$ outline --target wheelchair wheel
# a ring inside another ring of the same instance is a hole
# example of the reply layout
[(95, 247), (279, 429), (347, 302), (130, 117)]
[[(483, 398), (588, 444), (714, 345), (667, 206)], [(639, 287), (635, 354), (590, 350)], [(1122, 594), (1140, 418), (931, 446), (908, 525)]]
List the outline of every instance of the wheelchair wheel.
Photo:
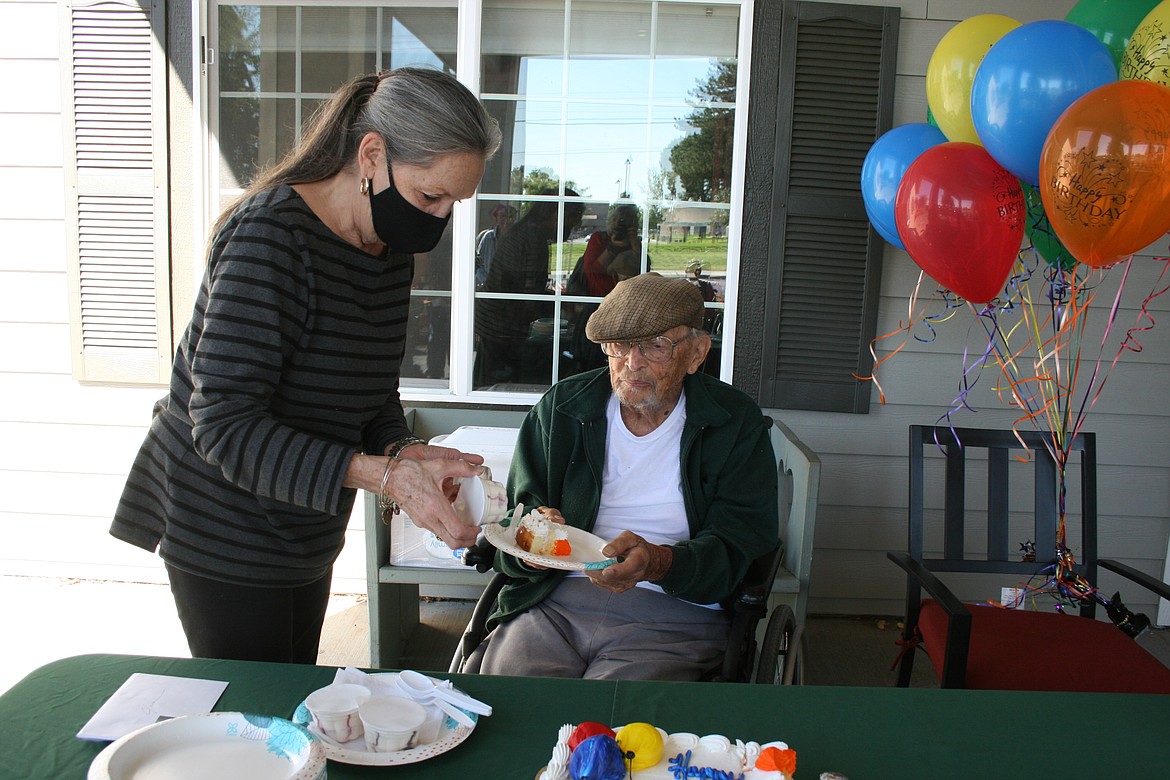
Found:
[(770, 616), (759, 652), (759, 660), (755, 678), (755, 683), (772, 684), (803, 684), (804, 677), (803, 664), (799, 653), (805, 643), (803, 626), (798, 626), (793, 611), (786, 605), (781, 605)]

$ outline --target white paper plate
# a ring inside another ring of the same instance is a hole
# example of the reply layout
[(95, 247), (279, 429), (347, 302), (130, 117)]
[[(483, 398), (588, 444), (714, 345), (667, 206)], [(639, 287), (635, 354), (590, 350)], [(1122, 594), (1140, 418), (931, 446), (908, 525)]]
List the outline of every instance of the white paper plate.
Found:
[(571, 553), (567, 556), (547, 556), (534, 554), (519, 547), (514, 540), (518, 521), (506, 527), (498, 524), (484, 525), (484, 535), (493, 546), (526, 562), (558, 570), (600, 570), (618, 562), (616, 559), (607, 558), (601, 551), (608, 542), (590, 533), (572, 526), (566, 525), (561, 526), (571, 547)]
[[(363, 736), (338, 746), (322, 741), (325, 756), (330, 760), (353, 765), (388, 766), (417, 763), (449, 751), (467, 739), (474, 729), (456, 723), (452, 718), (446, 717), (441, 727), (437, 741), (406, 750), (384, 753), (368, 752)], [(312, 727), (307, 725), (311, 722), (311, 717), (303, 701), (296, 710), (293, 717), (294, 723), (306, 725), (310, 733), (314, 733)], [(398, 673), (376, 673), (368, 676), (389, 682), (390, 689), (393, 685)], [(394, 695), (391, 691), (379, 687), (381, 695)], [(478, 714), (468, 713), (473, 720), (478, 720)], [(431, 677), (437, 684), (441, 679)]]
[(91, 762), (87, 780), (206, 780), (210, 778), (245, 777), (251, 780), (323, 780), (327, 769), (324, 747), (303, 727), (281, 718), (235, 712), (216, 712), (178, 717), (146, 726), (111, 743)]

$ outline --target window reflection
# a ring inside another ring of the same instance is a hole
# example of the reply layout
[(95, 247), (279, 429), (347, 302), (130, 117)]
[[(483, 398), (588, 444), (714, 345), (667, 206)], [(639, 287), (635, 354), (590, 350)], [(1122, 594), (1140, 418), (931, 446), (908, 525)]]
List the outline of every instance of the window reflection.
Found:
[[(549, 243), (550, 304), (540, 301), (541, 311), (516, 308), (517, 330), (514, 354), (521, 354), (519, 327), (544, 328), (536, 320), (553, 319), (555, 336), (523, 339), (524, 349), (543, 348), (537, 373), (526, 371), (523, 381), (475, 372), (475, 387), (496, 389), (511, 383), (545, 385), (597, 363), (579, 358), (590, 349), (583, 337), (584, 322), (605, 292), (600, 289), (566, 297), (564, 286), (578, 259), (588, 254), (589, 238), (605, 235), (607, 216), (622, 203), (636, 210), (639, 232), (636, 269), (686, 277), (700, 287), (711, 306), (710, 324), (717, 327), (727, 266), (726, 228), (729, 215), (739, 8), (732, 6), (624, 0), (573, 0), (567, 22), (563, 7), (554, 4), (537, 11), (515, 0), (483, 0), (481, 79), (485, 100), (500, 123), (505, 139), (480, 188), (484, 198), (506, 202), (566, 181), (587, 205), (574, 242)], [(500, 307), (486, 285), (477, 286), (476, 313)], [(490, 228), (489, 209), (482, 204), (477, 213), (481, 232)], [(477, 335), (477, 367), (492, 349)]]
[(218, 6), (218, 138), (222, 157), (221, 190), (235, 190), (247, 186), (258, 170), (283, 156), (295, 144), (306, 119), (338, 86), (356, 75), (404, 65), (419, 65), (455, 71), (458, 9), (454, 8), (349, 7), (336, 5), (222, 5)]
[(441, 380), (437, 383), (445, 387), (450, 376), (451, 326), (451, 287), (453, 260), (453, 244), (451, 231), (447, 230), (436, 248), (428, 253), (415, 255), (415, 270), (409, 315), (410, 322), (404, 356), (400, 374), (404, 380), (417, 380), (408, 384), (420, 385), (435, 384), (432, 380)]

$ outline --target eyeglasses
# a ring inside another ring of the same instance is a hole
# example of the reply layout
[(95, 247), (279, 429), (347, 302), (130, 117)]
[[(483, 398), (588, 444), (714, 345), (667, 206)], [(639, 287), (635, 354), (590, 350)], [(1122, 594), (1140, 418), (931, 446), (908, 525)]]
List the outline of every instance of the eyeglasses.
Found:
[(672, 359), (676, 346), (694, 335), (693, 331), (674, 342), (666, 337), (661, 335), (654, 338), (635, 342), (605, 342), (601, 344), (602, 350), (608, 357), (621, 359), (627, 357), (635, 346), (647, 361), (653, 363), (664, 363)]

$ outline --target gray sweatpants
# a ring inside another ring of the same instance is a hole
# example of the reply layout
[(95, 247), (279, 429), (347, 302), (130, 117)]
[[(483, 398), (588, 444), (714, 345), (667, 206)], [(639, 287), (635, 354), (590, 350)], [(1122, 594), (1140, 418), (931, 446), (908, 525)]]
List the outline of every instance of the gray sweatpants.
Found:
[(549, 597), (535, 607), (496, 628), (478, 652), (484, 653), (480, 671), (485, 674), (605, 679), (697, 680), (722, 660), (728, 639), (728, 619), (723, 611), (696, 606), (656, 591), (635, 588), (618, 595), (597, 587), (585, 578), (567, 577)]

